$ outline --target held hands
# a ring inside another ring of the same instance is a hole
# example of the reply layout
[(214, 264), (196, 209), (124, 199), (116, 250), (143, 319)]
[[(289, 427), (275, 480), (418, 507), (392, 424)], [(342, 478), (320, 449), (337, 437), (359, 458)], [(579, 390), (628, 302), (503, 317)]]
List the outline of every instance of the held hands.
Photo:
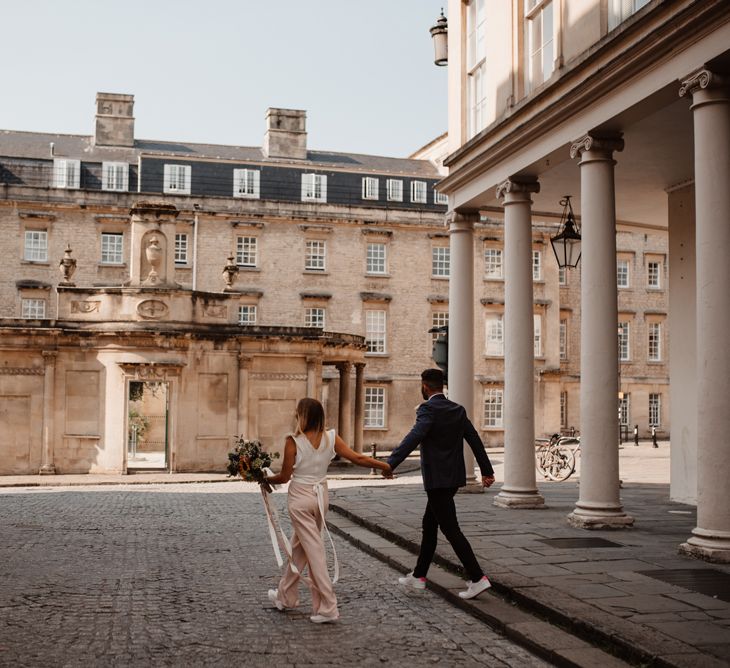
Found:
[(491, 476), (482, 476), (482, 483), (483, 487), (487, 488), (491, 486), (495, 481), (495, 479), (494, 475), (489, 475)]

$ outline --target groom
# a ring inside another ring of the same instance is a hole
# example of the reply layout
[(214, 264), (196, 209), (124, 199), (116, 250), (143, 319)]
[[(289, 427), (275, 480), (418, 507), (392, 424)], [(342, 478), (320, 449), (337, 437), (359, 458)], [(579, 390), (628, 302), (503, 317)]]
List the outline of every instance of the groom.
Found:
[(463, 451), (463, 440), (467, 441), (481, 470), (483, 486), (488, 487), (495, 481), (493, 469), (480, 438), (462, 406), (446, 398), (443, 393), (444, 379), (442, 370), (429, 368), (421, 373), (423, 403), (418, 407), (416, 423), (387, 460), (393, 471), (420, 443), (422, 476), (428, 500), (422, 523), (422, 539), (417, 563), (413, 572), (399, 579), (400, 584), (423, 590), (426, 585), (426, 575), (435, 553), (439, 527), (449, 541), (470, 579), (466, 590), (458, 593), (461, 598), (474, 598), (492, 585), (479, 565), (469, 543), (458, 525), (454, 497), (458, 489), (467, 483)]

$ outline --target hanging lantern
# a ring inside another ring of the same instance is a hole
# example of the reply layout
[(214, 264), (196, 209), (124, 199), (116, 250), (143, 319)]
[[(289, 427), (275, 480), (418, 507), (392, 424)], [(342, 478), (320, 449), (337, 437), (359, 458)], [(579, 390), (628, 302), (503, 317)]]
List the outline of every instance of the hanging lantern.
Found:
[(560, 223), (560, 231), (556, 236), (551, 238), (551, 244), (557, 260), (559, 267), (576, 268), (579, 262), (581, 255), (581, 238), (573, 212), (571, 202), (571, 196), (565, 196), (559, 203), (564, 207)]
[(430, 33), (433, 39), (435, 54), (434, 64), (438, 66), (446, 66), (448, 63), (448, 31), (447, 20), (443, 13), (443, 8), (440, 16), (436, 21), (435, 25), (430, 28)]

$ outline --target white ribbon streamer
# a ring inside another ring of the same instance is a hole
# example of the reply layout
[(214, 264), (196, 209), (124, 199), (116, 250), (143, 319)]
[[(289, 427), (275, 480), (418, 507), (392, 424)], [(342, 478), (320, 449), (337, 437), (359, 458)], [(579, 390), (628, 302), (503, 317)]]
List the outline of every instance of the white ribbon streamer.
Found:
[[(286, 555), (290, 569), (309, 585), (312, 585), (311, 579), (301, 573), (294, 563), (291, 545), (282, 528), (276, 507), (271, 505), (269, 501), (269, 494), (262, 484), (260, 487), (271, 540), (278, 566), (282, 568), (283, 564), (282, 550)], [(321, 482), (312, 487), (317, 497), (318, 508), (330, 543), (333, 555), (333, 572), (332, 584), (338, 583), (339, 575), (339, 563), (334, 543), (325, 520), (324, 505), (324, 488)]]

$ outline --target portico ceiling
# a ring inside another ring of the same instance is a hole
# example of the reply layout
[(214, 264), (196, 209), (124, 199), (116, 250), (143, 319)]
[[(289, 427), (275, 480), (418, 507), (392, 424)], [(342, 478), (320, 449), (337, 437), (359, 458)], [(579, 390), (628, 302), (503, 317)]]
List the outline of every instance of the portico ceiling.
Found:
[[(625, 146), (623, 151), (615, 153), (616, 214), (619, 221), (641, 226), (667, 227), (667, 191), (693, 179), (693, 126), (689, 100), (677, 98), (677, 86), (674, 90), (675, 100), (642, 117), (637, 109), (629, 110), (602, 126), (599, 130), (623, 132)], [(533, 196), (533, 210), (538, 217), (540, 213), (560, 214), (563, 208), (558, 204), (564, 195), (572, 195), (576, 215), (580, 214), (580, 171), (578, 159), (570, 159), (570, 145), (566, 144), (548, 156), (528, 166), (521, 173), (538, 177), (541, 191)], [(483, 205), (497, 208), (500, 204), (496, 198), (494, 188), (484, 193)]]

